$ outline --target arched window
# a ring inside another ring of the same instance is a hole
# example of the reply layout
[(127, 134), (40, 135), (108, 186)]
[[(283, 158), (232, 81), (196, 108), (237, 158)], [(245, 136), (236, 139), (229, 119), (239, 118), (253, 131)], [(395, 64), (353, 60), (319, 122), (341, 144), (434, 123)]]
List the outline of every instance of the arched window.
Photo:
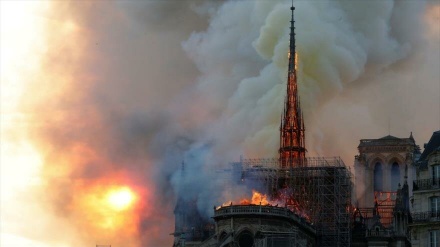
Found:
[(394, 162), (391, 167), (391, 190), (393, 191), (397, 191), (398, 187), (398, 185), (400, 182), (400, 168), (398, 163), (396, 162)]
[(380, 162), (376, 162), (375, 166), (374, 167), (374, 191), (383, 191), (383, 172), (382, 165)]

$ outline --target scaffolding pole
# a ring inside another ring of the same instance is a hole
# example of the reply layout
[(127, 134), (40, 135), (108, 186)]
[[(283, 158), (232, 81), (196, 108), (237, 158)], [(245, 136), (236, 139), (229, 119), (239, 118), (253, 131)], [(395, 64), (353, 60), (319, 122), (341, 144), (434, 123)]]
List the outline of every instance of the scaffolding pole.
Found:
[(299, 167), (293, 167), (285, 169), (281, 169), (277, 159), (242, 159), (243, 172), (242, 177), (246, 180), (252, 180), (264, 186), (273, 198), (285, 200), (287, 206), (296, 213), (310, 221), (317, 228), (318, 242), (318, 246), (328, 247), (333, 246), (350, 246), (351, 208), (351, 195), (352, 185), (350, 171), (339, 157), (328, 158), (321, 157), (305, 158), (301, 163), (306, 165)]

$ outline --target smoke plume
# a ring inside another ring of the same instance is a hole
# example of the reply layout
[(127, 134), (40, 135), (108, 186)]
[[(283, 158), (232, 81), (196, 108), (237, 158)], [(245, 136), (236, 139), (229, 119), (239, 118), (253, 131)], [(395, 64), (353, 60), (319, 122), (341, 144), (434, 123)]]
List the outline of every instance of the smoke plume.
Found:
[[(247, 195), (245, 190), (225, 192), (225, 181), (218, 177), (216, 170), (229, 167), (229, 162), (238, 161), (241, 155), (251, 158), (276, 157), (279, 144), (279, 126), (286, 89), (287, 55), (289, 41), (290, 1), (191, 1), (102, 2), (96, 1), (53, 1), (42, 16), (46, 32), (39, 70), (27, 78), (26, 90), (17, 109), (24, 114), (28, 124), (20, 129), (39, 153), (43, 164), (39, 175), (43, 182), (22, 195), (43, 209), (40, 215), (32, 215), (29, 206), (21, 206), (27, 216), (41, 222), (41, 232), (33, 232), (26, 226), (13, 228), (9, 231), (43, 243), (47, 246), (91, 246), (105, 242), (114, 246), (171, 246), (174, 227), (173, 210), (178, 196), (196, 201), (199, 212), (208, 218), (212, 212), (212, 206)], [(439, 2), (378, 0), (374, 1), (340, 1), (295, 1), (296, 41), (299, 58), (299, 92), (306, 122), (306, 143), (309, 156), (340, 156), (351, 166), (359, 139), (380, 137), (389, 134), (406, 138), (412, 130), (418, 144), (425, 142), (440, 123), (439, 77)], [(106, 188), (122, 185), (131, 187), (140, 199), (136, 206), (122, 218), (111, 217), (99, 204), (100, 196)], [(58, 237), (44, 232), (62, 232)], [(13, 214), (5, 219), (18, 219)], [(124, 229), (117, 224), (123, 221)]]

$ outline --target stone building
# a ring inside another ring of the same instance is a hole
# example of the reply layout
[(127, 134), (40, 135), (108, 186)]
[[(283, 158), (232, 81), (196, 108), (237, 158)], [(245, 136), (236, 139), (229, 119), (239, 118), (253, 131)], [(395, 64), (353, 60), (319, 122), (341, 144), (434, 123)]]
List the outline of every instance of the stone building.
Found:
[(277, 247), (302, 246), (306, 247), (311, 246), (315, 246), (316, 233), (314, 228), (304, 219), (295, 214), (287, 208), (267, 205), (230, 205), (225, 207), (220, 207), (216, 209), (213, 217), (216, 223), (216, 233), (218, 246), (262, 247)]
[(413, 209), (412, 216), (412, 223), (410, 224), (411, 234), (411, 241), (414, 247), (426, 247), (424, 246), (436, 247), (440, 246), (440, 131), (435, 131), (428, 143), (424, 145), (424, 150), (420, 157), (419, 161), (416, 163), (417, 167), (417, 178), (413, 183), (413, 196), (411, 200)]
[(403, 186), (401, 188), (400, 183), (396, 195), (396, 199), (393, 201), (394, 205), (391, 210), (391, 217), (389, 225), (384, 224), (381, 220), (380, 208), (376, 205), (371, 210), (368, 208), (356, 208), (354, 211), (351, 246), (356, 247), (406, 247), (411, 246), (409, 234), (409, 225), (411, 221), (409, 201), (409, 186), (406, 178), (405, 177)]
[(289, 247), (293, 246), (298, 247), (311, 247), (316, 246), (316, 232), (313, 226), (309, 224), (306, 220), (285, 207), (281, 207), (269, 205), (232, 205), (214, 208), (214, 214), (215, 230), (208, 238), (200, 239), (202, 238), (195, 239), (191, 236), (184, 234), (177, 238), (173, 246), (176, 247)]
[(407, 181), (412, 181), (415, 176), (415, 161), (420, 154), (419, 148), (415, 143), (412, 133), (409, 138), (398, 138), (390, 135), (377, 139), (361, 139), (358, 147), (359, 153), (355, 158), (355, 190), (357, 200), (355, 202), (354, 222), (352, 232), (352, 246), (400, 246), (402, 247), (411, 246), (409, 231), (408, 227), (411, 221), (410, 208), (410, 193), (412, 190), (412, 184)]
[[(377, 204), (383, 203), (383, 205), (393, 206), (391, 201), (395, 201), (397, 189), (399, 184), (403, 184), (406, 165), (408, 168), (408, 181), (415, 179), (415, 171), (414, 162), (420, 152), (411, 133), (410, 138), (398, 138), (390, 135), (377, 139), (361, 139), (358, 147), (359, 153), (355, 158), (355, 162), (354, 167), (355, 171), (357, 207), (362, 208), (372, 208)], [(412, 190), (412, 185), (410, 182), (409, 187), (410, 193)]]

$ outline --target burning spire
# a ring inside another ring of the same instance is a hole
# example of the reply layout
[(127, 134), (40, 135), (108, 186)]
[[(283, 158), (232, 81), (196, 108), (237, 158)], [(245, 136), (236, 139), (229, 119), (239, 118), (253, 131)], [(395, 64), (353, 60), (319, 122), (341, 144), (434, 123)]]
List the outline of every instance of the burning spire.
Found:
[(305, 136), (304, 132), (305, 130), (299, 101), (297, 79), (296, 69), (297, 63), (297, 55), (295, 49), (295, 38), (294, 15), (295, 8), (292, 3), (291, 12), (292, 10), (290, 33), (290, 43), (288, 56), (289, 62), (288, 68), (287, 89), (287, 93), (285, 101), (284, 111), (282, 116), (280, 128), (280, 147), (279, 151), (280, 157), (280, 164), (281, 168), (285, 168), (303, 165), (305, 156)]

